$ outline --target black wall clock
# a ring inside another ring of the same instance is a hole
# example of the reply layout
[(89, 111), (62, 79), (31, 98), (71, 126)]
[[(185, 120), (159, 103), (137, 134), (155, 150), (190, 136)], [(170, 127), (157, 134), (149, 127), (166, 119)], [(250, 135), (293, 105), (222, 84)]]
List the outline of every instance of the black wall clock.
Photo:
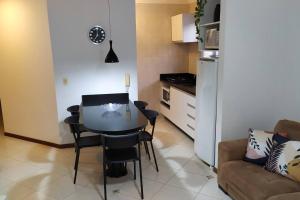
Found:
[(105, 40), (106, 36), (104, 29), (100, 26), (97, 25), (97, 26), (92, 27), (89, 32), (89, 39), (95, 44), (99, 44), (103, 42)]

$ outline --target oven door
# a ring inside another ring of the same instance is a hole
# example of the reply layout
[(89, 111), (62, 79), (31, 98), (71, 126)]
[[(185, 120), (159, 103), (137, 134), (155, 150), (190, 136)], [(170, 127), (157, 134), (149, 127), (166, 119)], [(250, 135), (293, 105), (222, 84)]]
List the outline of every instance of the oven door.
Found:
[(162, 87), (161, 94), (161, 101), (167, 104), (168, 106), (170, 103), (170, 89), (165, 87)]

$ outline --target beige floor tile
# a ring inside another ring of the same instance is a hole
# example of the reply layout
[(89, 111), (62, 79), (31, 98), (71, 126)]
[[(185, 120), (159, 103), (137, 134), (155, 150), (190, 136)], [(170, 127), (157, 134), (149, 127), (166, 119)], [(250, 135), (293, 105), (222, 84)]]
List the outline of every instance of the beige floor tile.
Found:
[[(121, 195), (124, 194), (127, 196), (128, 196), (132, 197), (136, 199), (140, 199), (140, 181), (138, 176), (136, 180), (129, 181), (123, 184), (120, 189), (120, 193)], [(163, 184), (158, 182), (156, 182), (143, 178), (144, 197), (145, 200), (152, 199), (153, 196), (159, 191), (160, 191), (163, 186)]]
[(216, 176), (216, 174), (205, 164), (200, 160), (197, 158), (195, 159), (191, 159), (184, 165), (183, 170), (187, 172), (196, 174), (206, 176), (210, 175), (212, 176)]
[(205, 195), (200, 193), (200, 194), (197, 195), (195, 199), (196, 200), (222, 200), (222, 198), (218, 198), (210, 196)]
[[(82, 149), (80, 157), (79, 166), (76, 185), (73, 184), (75, 155), (74, 148), (66, 149), (57, 149), (4, 136), (0, 132), (0, 195), (0, 199), (6, 195), (8, 200), (69, 200), (84, 199), (95, 200), (103, 198), (102, 148), (97, 147)], [(217, 176), (211, 170), (196, 157), (194, 153), (192, 140), (167, 120), (160, 116), (158, 119), (153, 142), (160, 172), (156, 172), (152, 152), (150, 162), (145, 152), (144, 146), (141, 146), (145, 200), (151, 199), (158, 200), (187, 200), (191, 199), (200, 200), (230, 200), (223, 192), (219, 190), (215, 178), (211, 180), (207, 180), (207, 175)], [(139, 192), (139, 175), (136, 181), (133, 180), (133, 165), (128, 162), (128, 175), (120, 178), (108, 178), (107, 188), (109, 200), (133, 200), (140, 199)]]
[(79, 188), (82, 186), (78, 185), (79, 184), (74, 185), (71, 177), (65, 176), (64, 176), (54, 181), (46, 187), (45, 187), (38, 191), (39, 192), (43, 193), (45, 196), (50, 197), (51, 197), (58, 200), (62, 200), (66, 198), (76, 192), (77, 188)]
[(13, 166), (14, 167), (6, 168), (2, 171), (1, 172), (1, 176), (7, 177), (9, 179), (15, 181), (20, 181), (20, 182), (26, 179), (32, 177), (30, 176), (35, 176), (36, 172), (40, 169), (33, 166), (32, 165), (25, 162), (22, 162), (21, 164)]
[(209, 180), (202, 188), (200, 191), (200, 194), (205, 194), (203, 195), (211, 196), (217, 198), (223, 199), (227, 198), (227, 195), (222, 192), (218, 187), (217, 180), (217, 178), (216, 178)]
[[(92, 189), (83, 187), (79, 187), (72, 195), (68, 196), (65, 200), (102, 200), (104, 199), (104, 195), (103, 190), (99, 191), (95, 189)], [(137, 200), (133, 198), (126, 196), (122, 194), (122, 195), (117, 192), (112, 192), (112, 191), (108, 189), (107, 194), (107, 198), (110, 200)]]
[(189, 173), (183, 170), (181, 170), (174, 176), (172, 178), (167, 184), (168, 185), (180, 187), (180, 188), (191, 191), (196, 193), (200, 191), (202, 187), (206, 184), (208, 180), (206, 176), (203, 176), (196, 174)]
[(196, 193), (186, 190), (177, 187), (169, 186), (164, 186), (153, 198), (153, 200), (184, 200), (193, 200), (196, 194)]
[(159, 163), (159, 172), (157, 172), (155, 168), (153, 166), (149, 166), (149, 167), (143, 170), (143, 177), (144, 177), (150, 180), (162, 183), (167, 183), (175, 174), (178, 170), (174, 170), (174, 169), (168, 167), (162, 166)]
[(34, 192), (34, 190), (28, 187), (26, 187), (18, 182), (9, 182), (5, 184), (6, 185), (0, 188), (0, 193), (1, 195), (5, 195), (7, 200), (19, 200), (24, 198)]
[(40, 192), (36, 192), (27, 196), (23, 199), (21, 200), (57, 200), (51, 197), (49, 197), (44, 194)]

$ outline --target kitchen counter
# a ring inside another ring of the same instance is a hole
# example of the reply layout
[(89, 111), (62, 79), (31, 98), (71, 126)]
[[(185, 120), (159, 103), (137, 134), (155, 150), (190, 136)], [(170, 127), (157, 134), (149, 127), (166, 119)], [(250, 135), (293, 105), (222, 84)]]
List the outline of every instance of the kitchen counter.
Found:
[(171, 88), (171, 86), (179, 89), (190, 94), (195, 96), (196, 94), (196, 85), (191, 84), (177, 83), (173, 83), (168, 81), (162, 80), (160, 81), (162, 82), (166, 85), (170, 86)]
[(171, 86), (181, 90), (195, 96), (196, 94), (196, 75), (188, 73), (175, 73), (171, 74), (161, 74), (160, 76), (160, 80), (163, 84), (167, 86)]

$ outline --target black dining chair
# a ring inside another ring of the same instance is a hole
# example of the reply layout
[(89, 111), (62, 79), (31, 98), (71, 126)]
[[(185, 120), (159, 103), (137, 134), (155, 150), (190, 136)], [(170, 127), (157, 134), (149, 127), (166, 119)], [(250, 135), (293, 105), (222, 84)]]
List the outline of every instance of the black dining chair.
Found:
[(94, 136), (89, 136), (81, 137), (81, 133), (86, 132), (86, 130), (83, 126), (83, 125), (79, 123), (79, 116), (77, 115), (73, 115), (75, 116), (71, 116), (65, 119), (64, 122), (69, 125), (71, 133), (73, 134), (75, 142), (75, 148), (76, 156), (74, 168), (75, 172), (74, 179), (74, 185), (76, 182), (77, 174), (79, 159), (80, 153), (80, 149), (90, 147), (101, 146), (102, 142), (101, 141), (101, 137), (100, 135)]
[(74, 105), (69, 107), (68, 106), (67, 111), (71, 113), (72, 117), (74, 115), (79, 115), (80, 110), (80, 106), (78, 105)]
[(148, 103), (144, 101), (134, 101), (134, 103), (137, 108), (142, 111), (145, 110), (148, 105)]
[(152, 140), (153, 142), (154, 133), (156, 122), (157, 117), (159, 114), (159, 113), (153, 110), (144, 110), (143, 113), (149, 121), (152, 127), (151, 133), (150, 133), (145, 129), (141, 132), (140, 137), (141, 142), (143, 142), (145, 147), (146, 152), (149, 158), (150, 161), (151, 159), (147, 142), (149, 142), (151, 146), (152, 152), (154, 159), (156, 167), (157, 172), (159, 171), (157, 162), (155, 152), (154, 150)]
[(93, 106), (105, 104), (111, 103), (122, 104), (128, 104), (129, 102), (129, 94), (127, 93), (116, 93), (114, 94), (106, 94), (88, 95), (83, 95), (82, 98), (82, 102), (83, 106)]
[(106, 166), (113, 164), (119, 164), (126, 163), (132, 161), (134, 165), (134, 179), (136, 179), (136, 161), (140, 162), (139, 163), (140, 179), (141, 193), (141, 197), (143, 200), (144, 196), (143, 189), (142, 172), (140, 147), (139, 132), (135, 133), (132, 133), (127, 135), (113, 136), (104, 135), (102, 136), (103, 146), (103, 168), (104, 186), (104, 190), (105, 200), (107, 200), (106, 180), (107, 174)]

